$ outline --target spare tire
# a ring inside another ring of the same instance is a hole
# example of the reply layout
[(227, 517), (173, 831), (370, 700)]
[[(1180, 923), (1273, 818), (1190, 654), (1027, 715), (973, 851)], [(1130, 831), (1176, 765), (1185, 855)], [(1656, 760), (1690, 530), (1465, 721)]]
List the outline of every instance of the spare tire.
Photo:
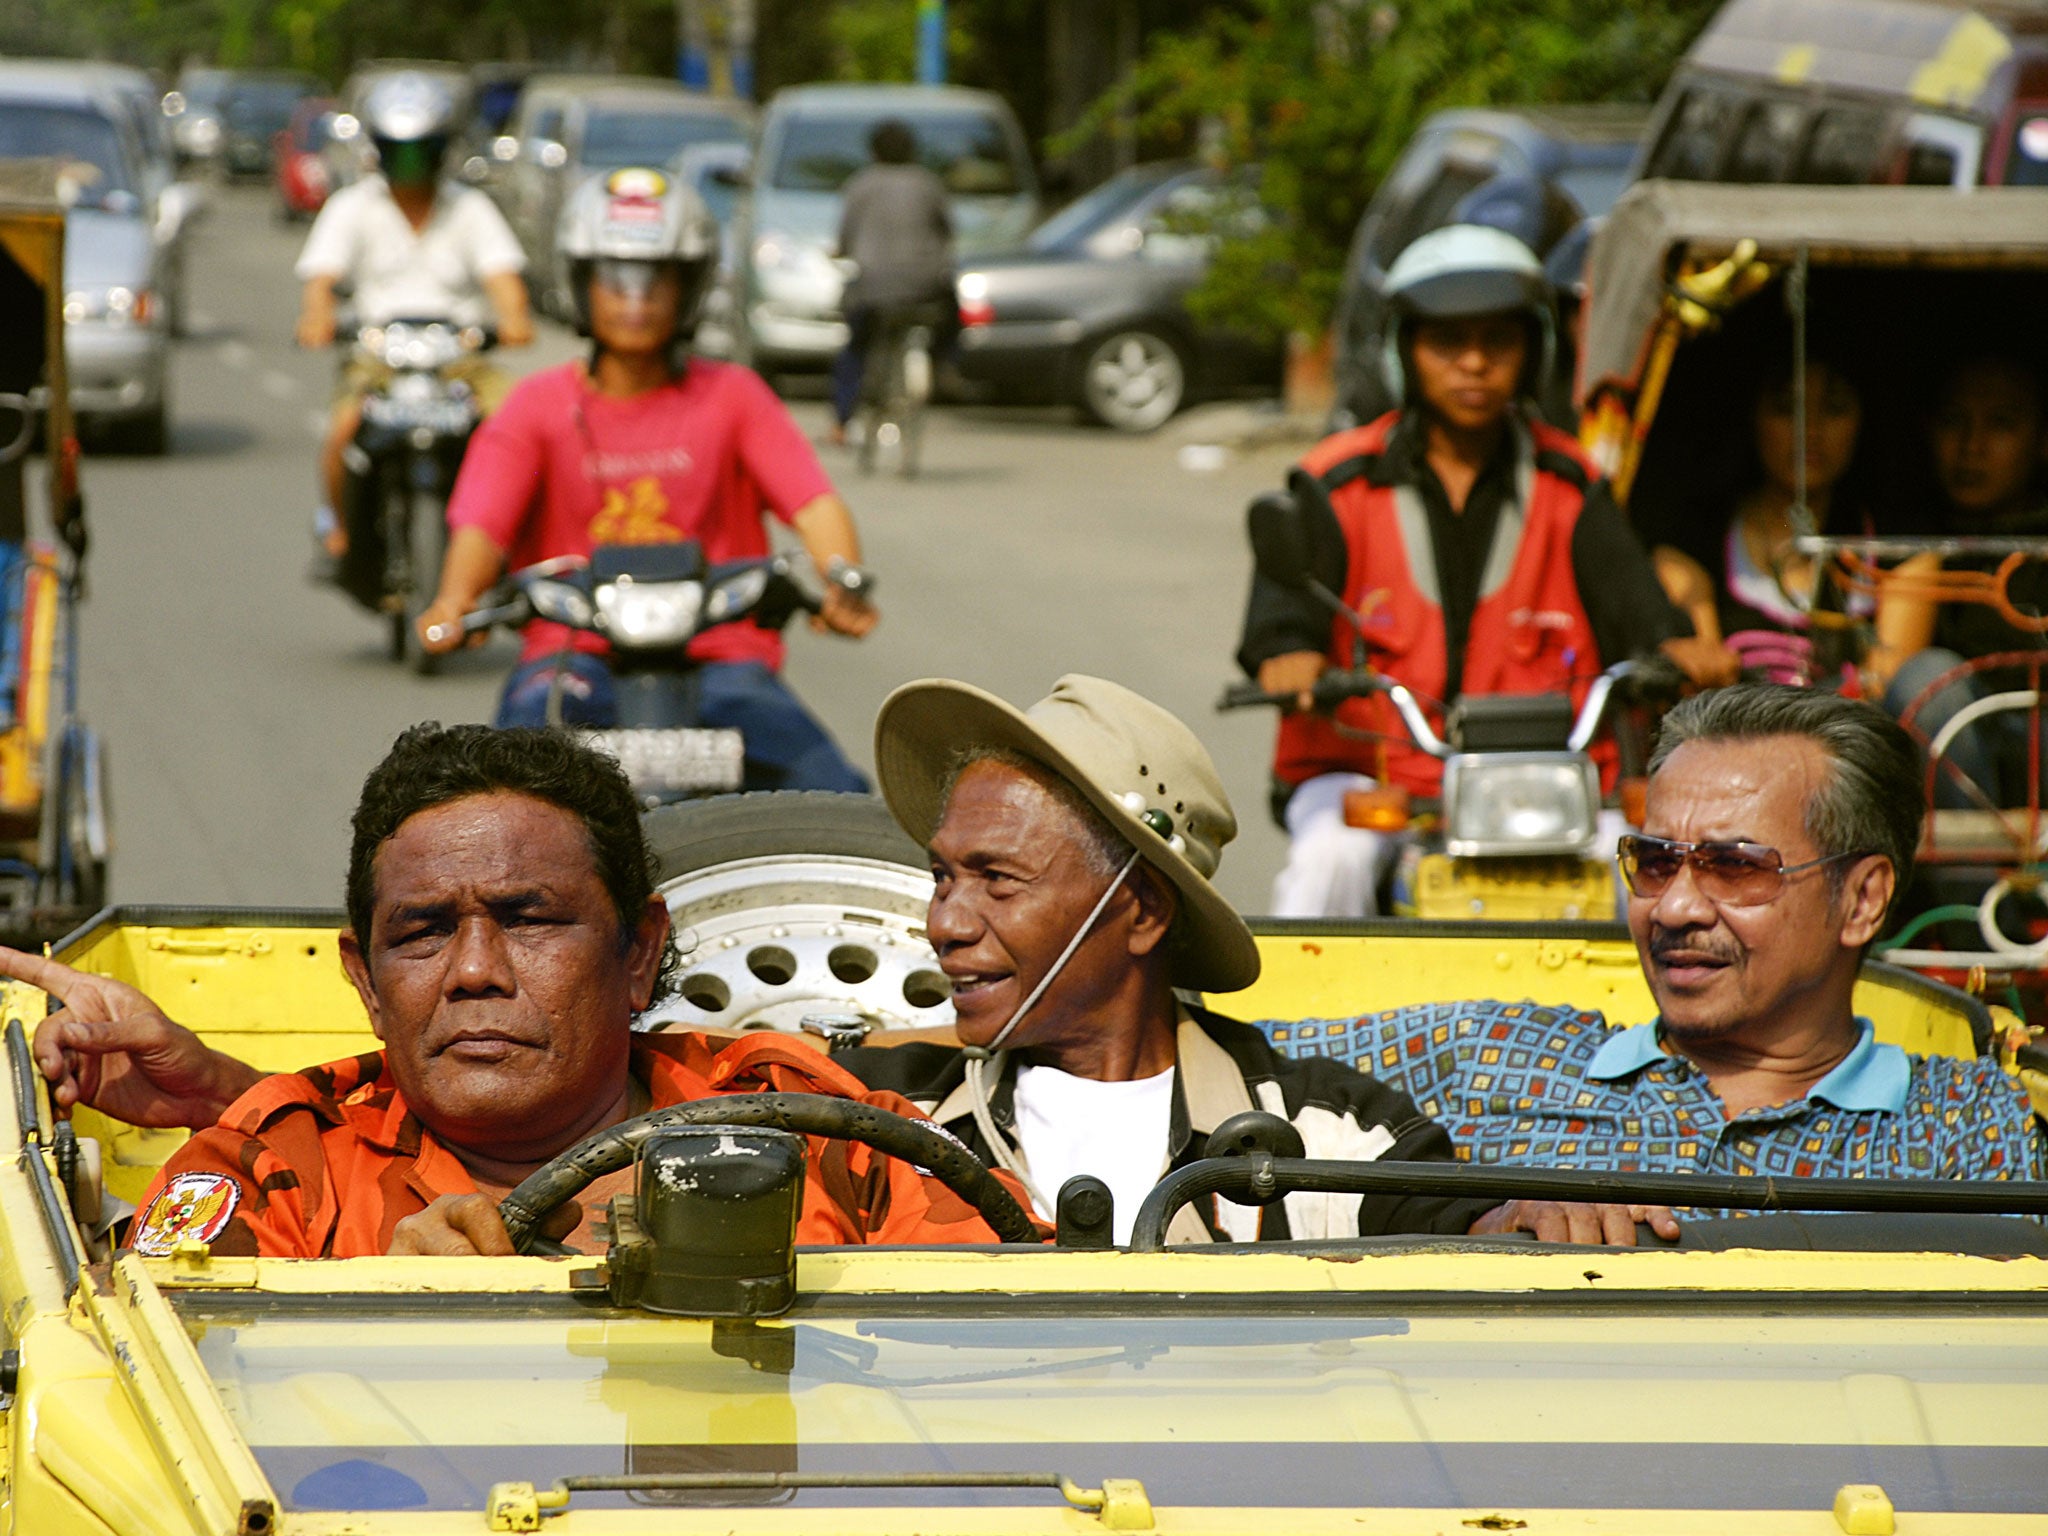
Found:
[(774, 792), (722, 796), (659, 807), (643, 818), (682, 959), (680, 987), (643, 1017), (642, 1027), (671, 1022), (734, 1029), (797, 1029), (807, 1015), (858, 1016), (874, 1029), (950, 1025), (949, 990), (923, 931), (931, 884), (927, 855), (900, 829), (877, 796), (815, 792)]

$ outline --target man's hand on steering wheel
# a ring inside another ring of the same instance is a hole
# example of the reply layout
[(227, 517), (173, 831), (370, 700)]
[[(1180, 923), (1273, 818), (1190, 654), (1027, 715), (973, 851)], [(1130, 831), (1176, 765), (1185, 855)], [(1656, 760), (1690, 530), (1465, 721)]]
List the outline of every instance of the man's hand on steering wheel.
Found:
[[(484, 1194), (440, 1196), (423, 1211), (402, 1219), (394, 1226), (389, 1256), (511, 1256), (517, 1252), (500, 1214), (497, 1202)], [(581, 1205), (572, 1199), (557, 1208), (541, 1224), (538, 1235), (558, 1242), (574, 1232), (584, 1219)]]

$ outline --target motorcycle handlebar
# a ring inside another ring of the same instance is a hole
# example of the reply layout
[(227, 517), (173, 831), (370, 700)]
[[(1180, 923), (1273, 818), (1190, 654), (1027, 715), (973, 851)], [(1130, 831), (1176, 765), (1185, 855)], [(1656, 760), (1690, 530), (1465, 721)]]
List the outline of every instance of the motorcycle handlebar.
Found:
[[(1365, 670), (1343, 671), (1325, 671), (1311, 688), (1314, 709), (1319, 712), (1333, 710), (1347, 700), (1366, 697), (1387, 690), (1389, 686), (1375, 674)], [(1229, 684), (1217, 704), (1218, 711), (1267, 706), (1291, 712), (1297, 708), (1298, 695), (1291, 692), (1267, 692), (1255, 682), (1246, 681)]]
[[(1394, 706), (1415, 745), (1439, 760), (1453, 756), (1453, 748), (1434, 731), (1416, 698), (1406, 687), (1367, 670), (1324, 671), (1311, 690), (1314, 711), (1330, 713), (1346, 700), (1381, 694)], [(1585, 752), (1600, 727), (1616, 686), (1640, 674), (1651, 675), (1655, 669), (1634, 661), (1623, 661), (1604, 670), (1592, 685), (1574, 720), (1567, 745), (1572, 752)], [(1219, 711), (1271, 705), (1290, 712), (1297, 708), (1298, 694), (1268, 692), (1252, 681), (1229, 684), (1217, 705)]]

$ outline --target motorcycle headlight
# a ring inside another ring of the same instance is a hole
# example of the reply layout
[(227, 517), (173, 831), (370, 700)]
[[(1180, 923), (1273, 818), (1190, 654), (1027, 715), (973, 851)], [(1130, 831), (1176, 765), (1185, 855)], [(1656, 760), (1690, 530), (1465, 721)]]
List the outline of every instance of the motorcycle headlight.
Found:
[(538, 617), (586, 630), (593, 623), (593, 610), (589, 598), (579, 588), (564, 582), (537, 580), (528, 587), (527, 595)]
[(648, 648), (683, 644), (695, 634), (705, 595), (701, 582), (642, 583), (623, 579), (599, 586), (596, 596), (598, 613), (605, 632), (618, 644)]
[(1588, 758), (1570, 753), (1457, 754), (1446, 762), (1443, 785), (1446, 851), (1454, 857), (1583, 854), (1590, 849), (1595, 835), (1599, 797), (1598, 774)]
[(391, 400), (411, 405), (423, 404), (438, 398), (440, 391), (436, 380), (432, 375), (416, 373), (400, 373), (391, 380), (386, 392)]
[(710, 594), (706, 604), (705, 619), (707, 625), (726, 622), (745, 613), (759, 601), (768, 584), (769, 572), (765, 566), (746, 571), (716, 587)]

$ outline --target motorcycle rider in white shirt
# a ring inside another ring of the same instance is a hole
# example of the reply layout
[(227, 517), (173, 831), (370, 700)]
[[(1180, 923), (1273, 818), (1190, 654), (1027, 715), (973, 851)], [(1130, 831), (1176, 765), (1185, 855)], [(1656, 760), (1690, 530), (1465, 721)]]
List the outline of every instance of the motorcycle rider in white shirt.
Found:
[[(479, 191), (442, 179), (443, 162), (456, 124), (456, 102), (447, 84), (423, 72), (401, 72), (373, 85), (359, 115), (378, 156), (378, 169), (332, 196), (314, 223), (295, 269), (304, 287), (295, 337), (307, 349), (329, 347), (337, 336), (338, 290), (348, 288), (358, 324), (371, 325), (402, 317), (437, 317), (464, 325), (495, 323), (499, 345), (524, 346), (534, 335), (523, 275), (524, 257), (516, 238), (491, 200)], [(349, 529), (333, 510), (346, 506), (344, 453), (360, 424), (362, 398), (376, 383), (381, 364), (355, 357), (343, 367), (321, 453), (321, 509), (315, 527), (325, 555), (337, 569), (350, 544)], [(473, 357), (456, 367), (488, 414), (510, 384), (501, 370)]]

